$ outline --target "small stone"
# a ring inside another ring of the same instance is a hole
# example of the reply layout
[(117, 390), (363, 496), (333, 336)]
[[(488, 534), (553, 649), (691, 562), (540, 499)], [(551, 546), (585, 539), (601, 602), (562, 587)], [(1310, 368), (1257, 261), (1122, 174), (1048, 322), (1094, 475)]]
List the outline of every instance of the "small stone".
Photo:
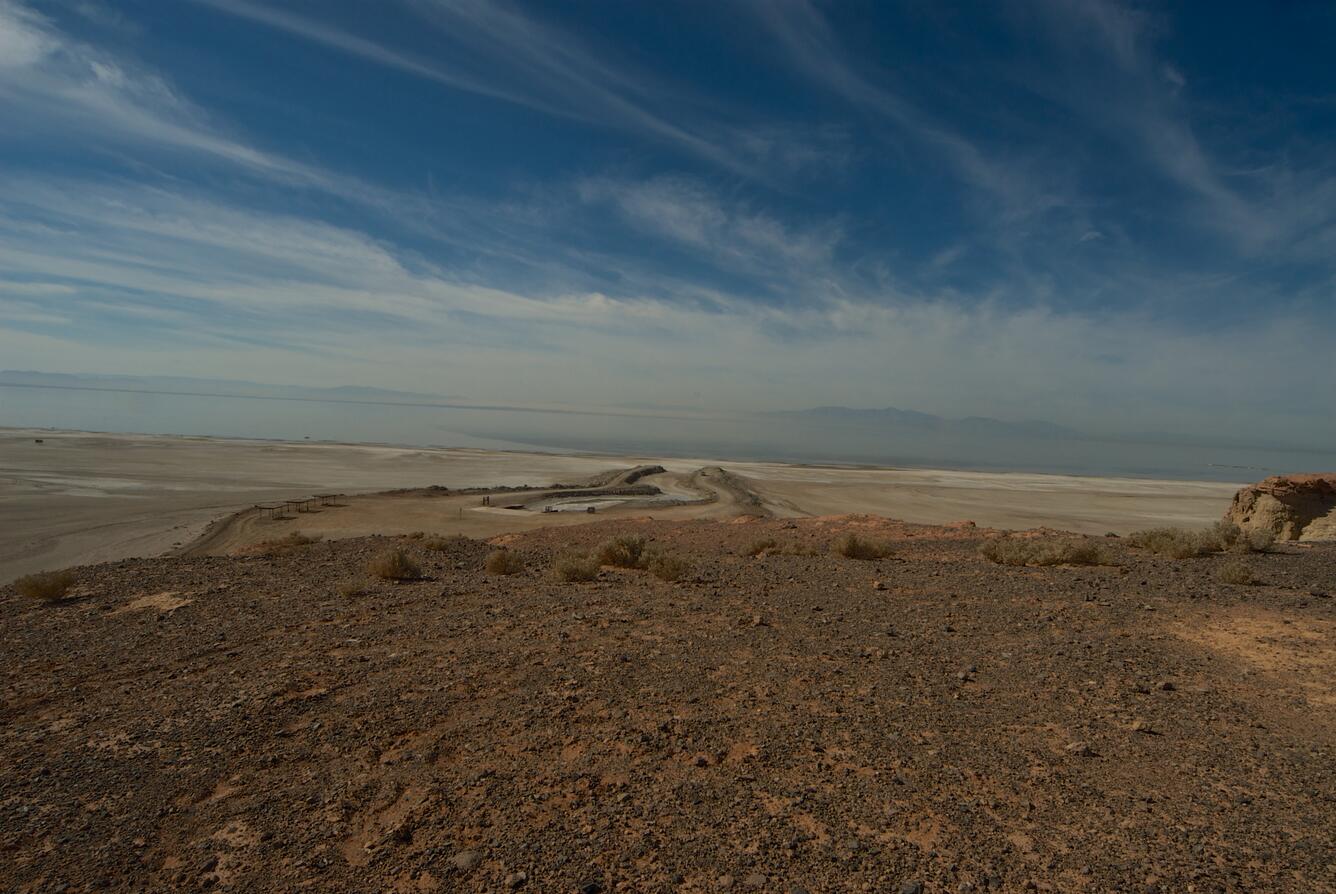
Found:
[(1170, 680), (1164, 680), (1156, 684), (1156, 689), (1163, 691), (1175, 691), (1176, 687)]
[(1094, 753), (1088, 744), (1084, 742), (1073, 742), (1066, 746), (1065, 750), (1072, 755), (1083, 757), (1089, 757)]
[(590, 880), (580, 883), (578, 888), (579, 894), (601, 894), (603, 887), (601, 883), (596, 880)]
[(763, 874), (758, 872), (749, 874), (744, 881), (747, 886), (753, 888), (761, 888), (765, 886), (767, 882), (767, 877)]
[(476, 868), (482, 862), (482, 856), (479, 852), (471, 850), (458, 852), (452, 859), (452, 864), (458, 869), (462, 871), (470, 871)]
[(899, 890), (900, 894), (923, 894), (924, 886), (922, 882), (915, 880), (903, 883)]
[(716, 884), (722, 890), (727, 890), (732, 888), (735, 882), (733, 875), (724, 874), (718, 878)]
[(1153, 734), (1154, 730), (1150, 722), (1140, 718), (1134, 720), (1130, 727), (1132, 731), (1147, 734)]
[(874, 580), (872, 583), (872, 589), (880, 591), (887, 589), (885, 585), (881, 580)]
[(509, 874), (505, 880), (506, 886), (511, 889), (517, 889), (523, 886), (528, 878), (526, 873), (522, 871), (518, 871)]

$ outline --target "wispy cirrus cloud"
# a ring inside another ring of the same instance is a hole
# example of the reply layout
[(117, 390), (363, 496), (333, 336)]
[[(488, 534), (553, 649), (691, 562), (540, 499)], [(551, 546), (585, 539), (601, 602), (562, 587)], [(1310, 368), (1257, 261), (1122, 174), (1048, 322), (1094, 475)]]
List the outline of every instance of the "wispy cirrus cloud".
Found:
[(1060, 102), (1090, 126), (1125, 147), (1167, 183), (1196, 200), (1184, 208), (1183, 224), (1223, 234), (1236, 249), (1252, 254), (1272, 252), (1313, 256), (1312, 248), (1320, 244), (1325, 251), (1336, 237), (1336, 171), (1321, 159), (1305, 158), (1309, 153), (1283, 148), (1260, 165), (1237, 121), (1234, 145), (1208, 146), (1199, 134), (1191, 86), (1181, 67), (1164, 56), (1157, 45), (1169, 27), (1161, 16), (1116, 0), (1031, 0), (1016, 6), (1018, 28), (1041, 35), (1060, 63), (1061, 78), (1037, 74), (1030, 82), (1034, 89)]
[(450, 88), (522, 106), (549, 115), (637, 134), (744, 177), (764, 177), (766, 162), (781, 172), (831, 158), (833, 153), (801, 134), (790, 134), (793, 145), (780, 152), (767, 137), (768, 125), (739, 126), (736, 110), (704, 109), (709, 99), (688, 95), (625, 62), (615, 63), (579, 37), (505, 3), (480, 3), (469, 0), (412, 0), (405, 4), (451, 48), (428, 59), (406, 49), (359, 36), (328, 22), (245, 0), (193, 0), (219, 12), (269, 27), (348, 55)]
[(0, 122), (0, 135), (30, 141), (41, 135), (92, 138), (104, 146), (118, 142), (183, 151), (298, 183), (321, 184), (325, 175), (311, 167), (257, 148), (224, 132), (206, 113), (177, 92), (167, 80), (120, 57), (68, 36), (46, 17), (12, 0), (0, 0)]
[(998, 158), (962, 132), (918, 106), (856, 65), (818, 9), (806, 0), (793, 0), (781, 3), (754, 2), (749, 5), (757, 18), (779, 43), (789, 63), (852, 104), (885, 119), (928, 150), (945, 158), (958, 176), (975, 189), (1001, 203), (1008, 216), (1023, 217), (1044, 211), (1058, 201), (1058, 197), (1035, 181), (1025, 167), (1015, 159)]

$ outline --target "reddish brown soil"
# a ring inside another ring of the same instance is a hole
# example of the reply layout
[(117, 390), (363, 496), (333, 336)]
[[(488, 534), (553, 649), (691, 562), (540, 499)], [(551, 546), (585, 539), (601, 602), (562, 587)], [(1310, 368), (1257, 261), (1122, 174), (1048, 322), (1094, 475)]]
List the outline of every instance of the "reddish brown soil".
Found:
[[(376, 538), (317, 543), (282, 556), (134, 560), (80, 569), (71, 599), (46, 606), (1, 589), (0, 891), (597, 891), (1197, 891), (1336, 891), (1336, 599), (1336, 546), (1244, 557), (1266, 583), (1242, 588), (1215, 582), (1223, 556), (1174, 562), (1111, 545), (1118, 567), (1000, 568), (977, 557), (982, 531), (895, 525), (871, 519), (796, 521), (599, 523), (509, 537), (530, 567), (512, 578), (483, 575), (487, 544), (460, 540), (435, 553), (416, 540)], [(605, 569), (594, 584), (559, 584), (543, 574), (553, 555), (632, 529), (696, 564), (687, 580), (670, 584), (636, 571)], [(400, 545), (422, 564), (429, 579), (340, 595), (374, 554)], [(828, 544), (850, 526), (898, 539), (893, 558), (864, 563), (831, 555)], [(818, 549), (821, 554), (744, 556), (746, 545), (763, 536)]]

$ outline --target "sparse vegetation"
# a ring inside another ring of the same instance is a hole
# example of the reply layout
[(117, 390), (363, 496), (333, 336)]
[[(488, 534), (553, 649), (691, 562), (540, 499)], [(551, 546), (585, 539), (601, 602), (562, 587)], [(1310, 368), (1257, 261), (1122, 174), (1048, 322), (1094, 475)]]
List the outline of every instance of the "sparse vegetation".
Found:
[(420, 579), (422, 575), (420, 567), (402, 550), (394, 550), (375, 558), (367, 565), (367, 572), (373, 576), (381, 579), (399, 581)]
[(1254, 585), (1260, 582), (1249, 565), (1239, 560), (1235, 559), (1226, 562), (1217, 569), (1216, 576), (1219, 581), (1223, 583), (1237, 585)]
[(1179, 559), (1196, 557), (1227, 551), (1244, 553), (1269, 551), (1274, 544), (1274, 537), (1270, 532), (1259, 530), (1244, 531), (1232, 522), (1218, 522), (1208, 528), (1197, 531), (1179, 528), (1158, 528), (1135, 532), (1128, 536), (1127, 542), (1133, 546), (1146, 549), (1158, 555)]
[(73, 574), (68, 571), (53, 571), (33, 574), (18, 578), (14, 583), (15, 589), (23, 596), (51, 602), (64, 598), (75, 581)]
[(980, 547), (980, 554), (989, 561), (1000, 564), (1018, 566), (1091, 565), (1112, 564), (1107, 552), (1095, 541), (1083, 538), (1067, 538), (1059, 539), (1047, 538), (1001, 537), (988, 540)]
[(422, 544), (425, 549), (438, 552), (447, 550), (454, 546), (458, 545), (467, 541), (467, 539), (461, 535), (451, 535), (446, 537), (439, 536), (435, 536), (425, 539)]
[(646, 541), (643, 536), (633, 535), (622, 535), (605, 541), (597, 546), (593, 555), (598, 564), (626, 568), (634, 568), (641, 567)]
[(678, 557), (666, 554), (657, 553), (649, 556), (646, 562), (646, 567), (651, 574), (664, 581), (678, 581), (691, 572), (691, 564)]
[(840, 538), (834, 545), (834, 551), (843, 557), (860, 560), (874, 560), (888, 557), (892, 552), (892, 547), (888, 542), (859, 537), (851, 532)]
[(1241, 532), (1239, 537), (1228, 548), (1233, 552), (1250, 553), (1264, 553), (1269, 552), (1274, 548), (1276, 537), (1271, 531), (1262, 529), (1254, 529)]
[(485, 561), (485, 569), (489, 574), (508, 575), (515, 574), (524, 570), (525, 564), (523, 557), (517, 552), (503, 548), (494, 551), (488, 555)]
[(750, 556), (755, 556), (765, 553), (771, 553), (777, 551), (778, 547), (778, 542), (772, 538), (763, 538), (754, 541), (745, 548), (744, 553)]
[(584, 582), (596, 580), (600, 569), (600, 564), (597, 559), (589, 556), (577, 554), (565, 554), (557, 558), (552, 565), (552, 575), (558, 580), (565, 582)]
[(283, 537), (259, 542), (251, 549), (255, 554), (270, 557), (289, 555), (302, 547), (321, 541), (320, 535), (308, 536), (299, 531), (293, 531)]

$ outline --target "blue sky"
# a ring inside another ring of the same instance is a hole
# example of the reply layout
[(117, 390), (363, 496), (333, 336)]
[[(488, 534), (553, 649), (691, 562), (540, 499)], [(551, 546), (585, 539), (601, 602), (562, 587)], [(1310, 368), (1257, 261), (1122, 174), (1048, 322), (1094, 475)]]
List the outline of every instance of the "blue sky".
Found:
[(1336, 7), (1320, 3), (1134, 5), (1103, 0), (1007, 0), (998, 4), (745, 2), (534, 4), (399, 0), (376, 3), (237, 0), (0, 0), (0, 368), (227, 377), (313, 385), (349, 383), (465, 395), (478, 401), (779, 409), (825, 404), (904, 407), (948, 415), (1044, 418), (1107, 434), (1153, 430), (1315, 444), (1336, 435), (1336, 65)]

